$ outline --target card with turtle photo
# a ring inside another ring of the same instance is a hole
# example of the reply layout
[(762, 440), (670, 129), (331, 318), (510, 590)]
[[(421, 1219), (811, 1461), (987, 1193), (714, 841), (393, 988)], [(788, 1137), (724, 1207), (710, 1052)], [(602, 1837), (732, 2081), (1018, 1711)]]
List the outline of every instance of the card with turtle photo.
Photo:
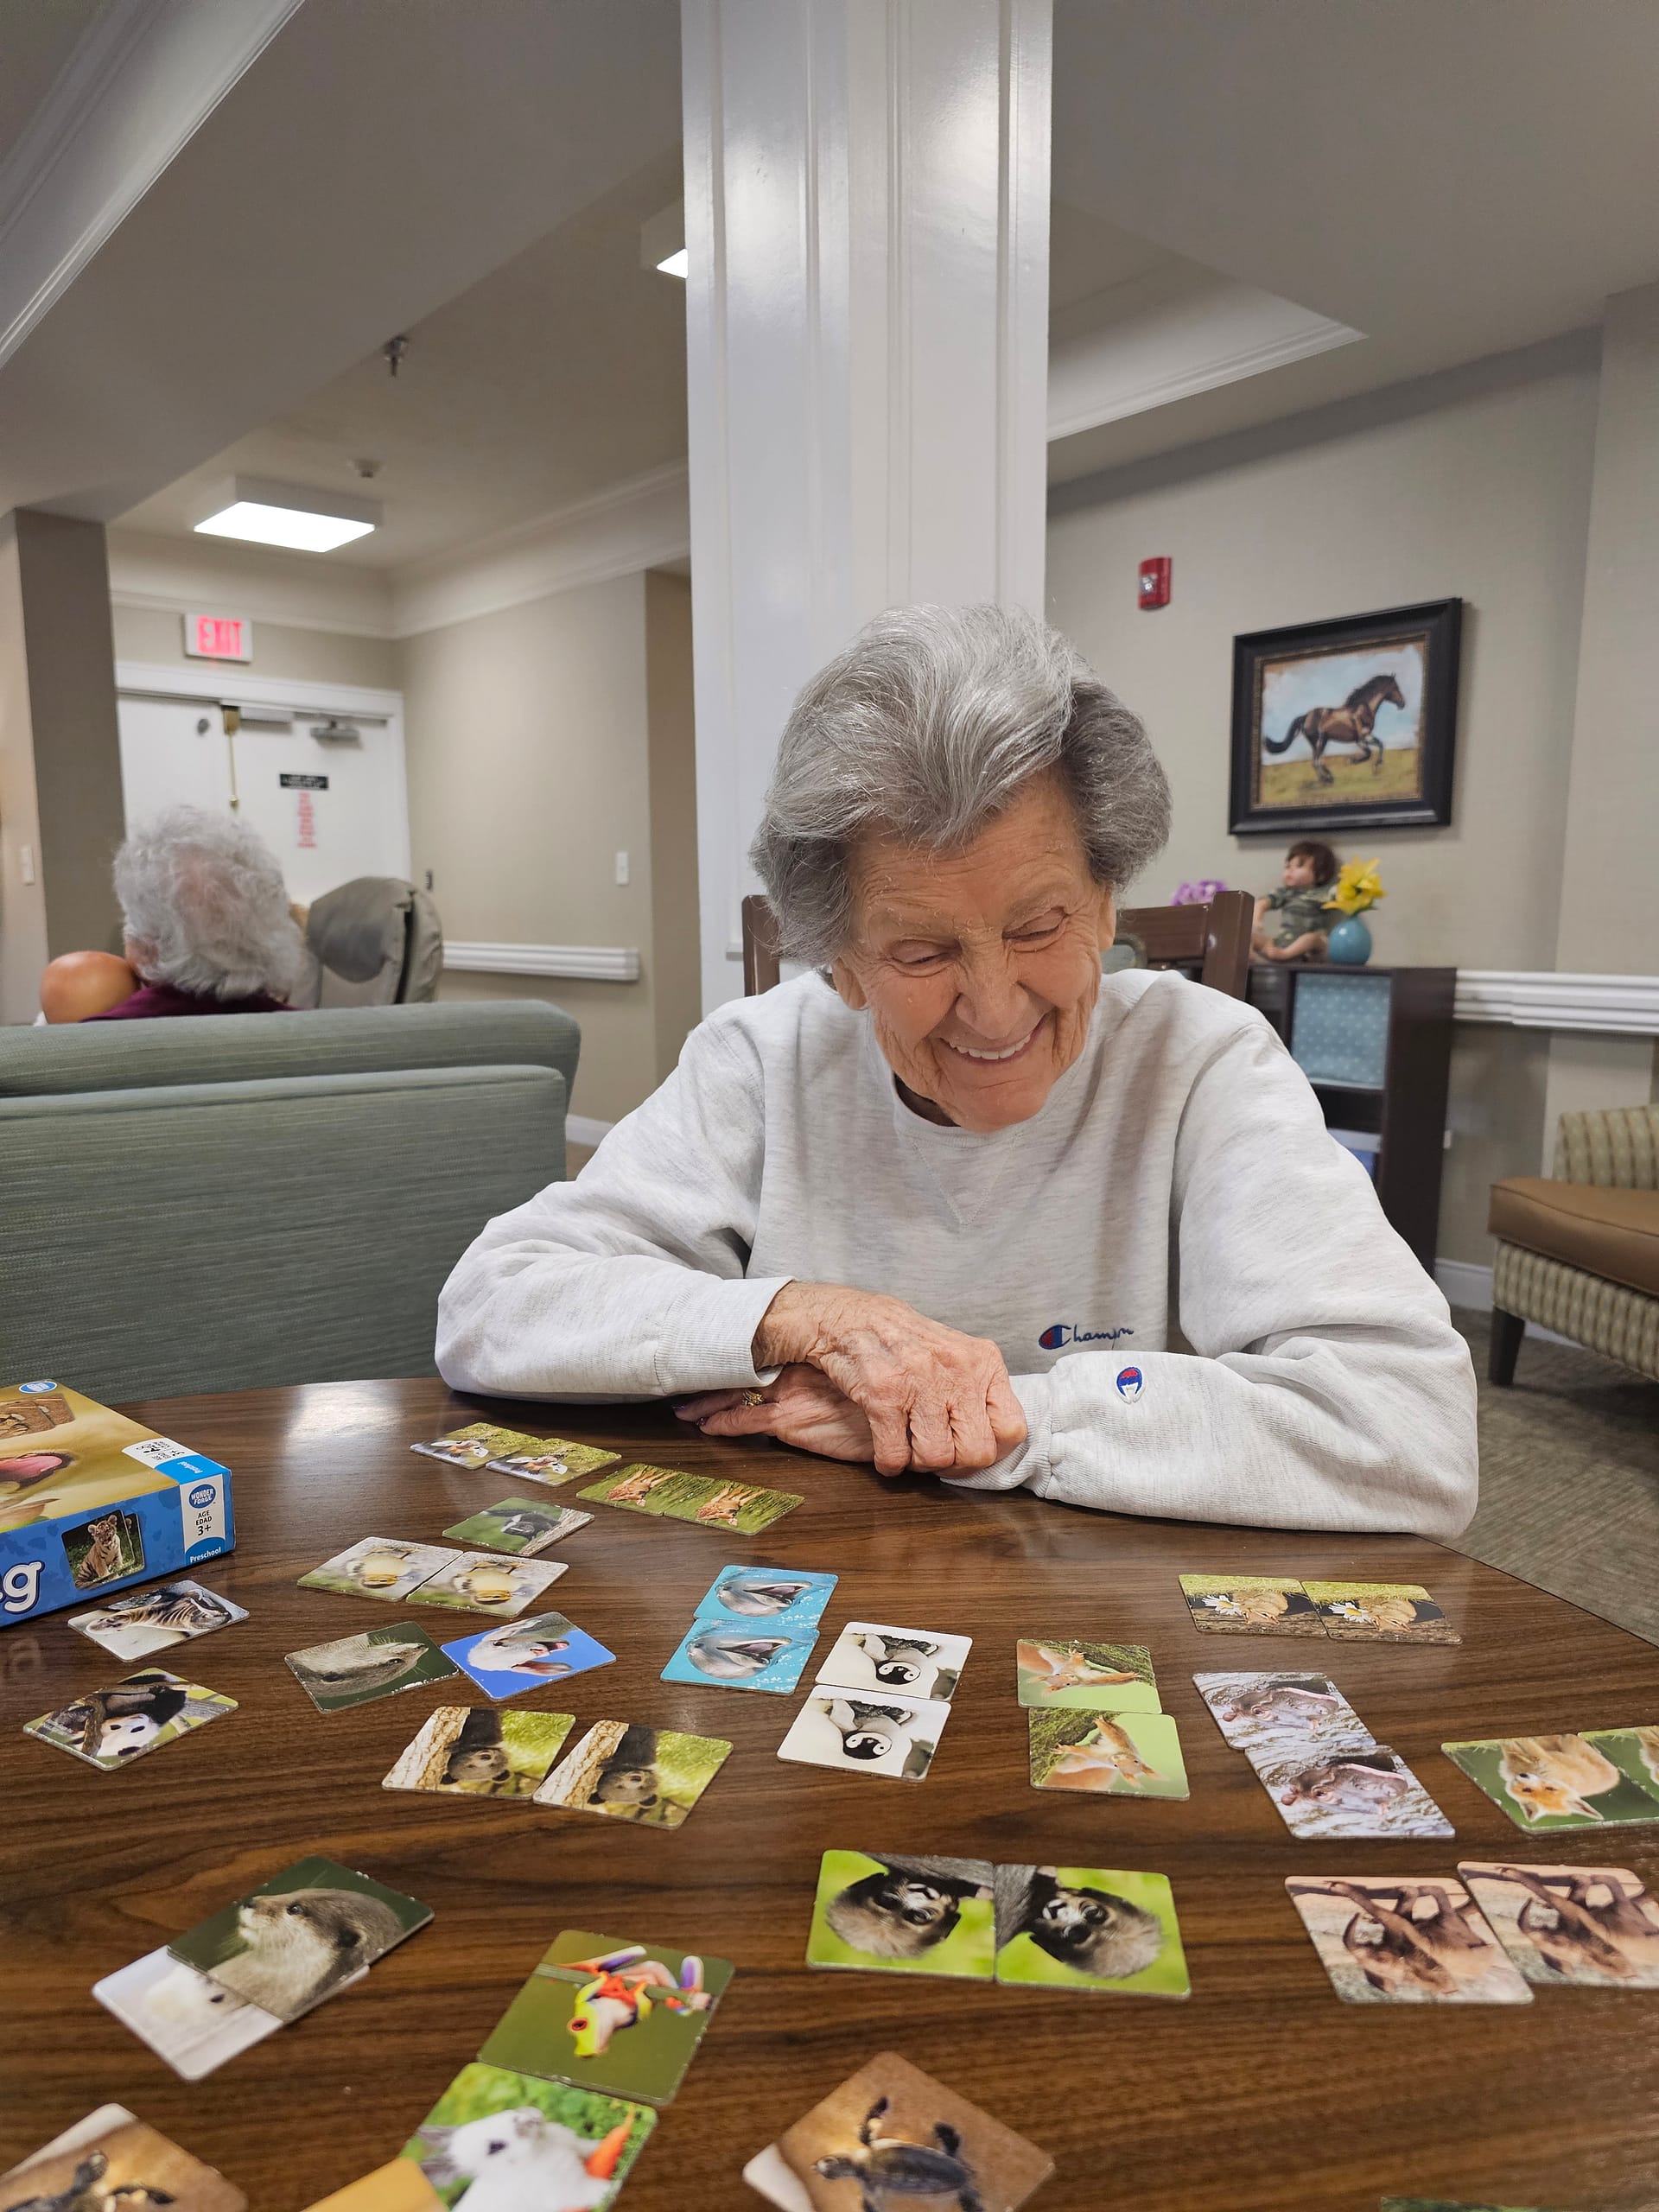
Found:
[(1444, 1753), (1522, 1829), (1537, 1833), (1659, 1821), (1659, 1727), (1637, 1728), (1442, 1743)]
[(406, 1604), (510, 1618), (518, 1616), (569, 1570), (567, 1563), (549, 1560), (525, 1560), (501, 1554), (464, 1553), (454, 1557), (407, 1594)]
[(247, 2212), (247, 2198), (222, 2175), (117, 2104), (100, 2107), (0, 2177), (0, 2204), (14, 2212), (53, 2212), (55, 2207), (68, 2212), (128, 2212), (128, 2208), (167, 2205), (175, 2212)]
[(734, 1563), (721, 1570), (696, 1608), (697, 1620), (720, 1619), (792, 1630), (817, 1627), (838, 1580), (836, 1573)]
[(1196, 1628), (1205, 1632), (1224, 1634), (1325, 1637), (1325, 1623), (1302, 1583), (1294, 1578), (1183, 1574), (1178, 1579)]
[(299, 1586), (322, 1589), (339, 1594), (370, 1597), (382, 1601), (397, 1603), (459, 1556), (453, 1548), (400, 1540), (371, 1537), (361, 1540), (297, 1579)]
[(673, 1829), (683, 1824), (732, 1751), (732, 1744), (724, 1739), (606, 1720), (594, 1725), (534, 1795), (537, 1804), (582, 1810), (652, 1827)]
[(442, 1533), (472, 1549), (523, 1557), (539, 1556), (593, 1521), (593, 1515), (535, 1499), (509, 1497), (470, 1516)]
[(836, 1688), (880, 1694), (893, 1692), (914, 1699), (948, 1702), (955, 1692), (973, 1641), (969, 1637), (853, 1620), (842, 1629), (817, 1672), (817, 1683)]
[(616, 1656), (561, 1613), (554, 1612), (519, 1619), (443, 1645), (444, 1654), (493, 1699), (501, 1700), (613, 1662)]
[(447, 2208), (464, 2207), (475, 2187), (479, 2206), (502, 2212), (551, 2212), (559, 2206), (604, 2212), (614, 2201), (658, 2116), (649, 2106), (475, 2061), (462, 2068), (399, 2154), (416, 2164)]
[(1185, 1799), (1190, 1793), (1175, 1720), (1162, 1713), (1113, 1713), (1033, 1709), (1027, 1713), (1031, 1785), (1034, 1788), (1145, 1798)]
[(1446, 1838), (1455, 1833), (1452, 1824), (1409, 1767), (1389, 1747), (1371, 1744), (1339, 1751), (1258, 1745), (1247, 1753), (1253, 1768), (1290, 1832), (1301, 1840)]
[(174, 1959), (201, 1973), (233, 1994), (289, 2023), (344, 1987), (434, 1917), (430, 1907), (362, 1873), (322, 1856), (309, 1856), (285, 1867), (249, 1894), (220, 1909), (166, 1947)]
[(178, 1961), (162, 1946), (93, 1985), (92, 1996), (186, 2081), (200, 2080), (283, 2025), (280, 2018), (237, 1996), (192, 1967)]
[(1192, 1677), (1228, 1745), (1249, 1755), (1258, 1750), (1309, 1754), (1367, 1748), (1375, 1741), (1361, 1718), (1325, 1675), (1291, 1670), (1198, 1673)]
[(531, 1797), (549, 1772), (575, 1720), (571, 1714), (529, 1711), (500, 1713), (493, 1707), (440, 1707), (429, 1717), (383, 1782), (384, 1788), (501, 1800)]
[(1006, 1865), (995, 1869), (995, 1976), (1001, 1983), (1181, 1999), (1190, 1994), (1190, 1983), (1171, 1886), (1161, 1873), (1077, 1867)]
[(661, 1673), (663, 1681), (788, 1694), (796, 1690), (818, 1638), (813, 1627), (794, 1631), (765, 1624), (741, 1624), (734, 1620), (700, 1620), (694, 1622)]
[(27, 1723), (23, 1732), (109, 1773), (238, 1709), (236, 1700), (159, 1668), (137, 1672), (109, 1688), (87, 1694), (62, 1708)]
[(676, 2094), (734, 1970), (728, 1961), (579, 1930), (566, 1930), (556, 1937), (480, 2050), (481, 2062), (512, 2071), (563, 2081), (575, 2086), (664, 2106)]
[(130, 1592), (111, 1598), (102, 1607), (68, 1617), (67, 1625), (124, 1661), (139, 1658), (247, 1618), (246, 1610), (196, 1582), (188, 1580), (159, 1584), (143, 1592)]
[(779, 1758), (844, 1771), (911, 1781), (922, 1780), (928, 1772), (952, 1709), (948, 1702), (910, 1699), (885, 1694), (878, 1697), (815, 1685), (779, 1747)]
[(994, 1974), (995, 1947), (992, 1865), (988, 1861), (834, 1849), (823, 1853), (806, 1953), (809, 1967), (989, 1980)]
[(1159, 1712), (1160, 1702), (1148, 1648), (1033, 1632), (1018, 1637), (1015, 1646), (1017, 1695), (1021, 1707), (1090, 1710)]
[(884, 2207), (911, 2203), (981, 2208), (981, 2212), (1014, 2212), (1053, 2171), (1053, 2162), (1044, 2151), (981, 2108), (893, 2052), (879, 2054), (745, 2166), (742, 2177), (759, 2195), (788, 2212), (856, 2212), (857, 2205)]
[(1428, 1877), (1289, 1877), (1285, 1885), (1338, 1997), (1349, 2003), (1525, 2003), (1532, 1994), (1463, 1883), (1435, 1874)]
[(459, 1669), (423, 1630), (410, 1621), (369, 1630), (285, 1656), (285, 1662), (320, 1713), (332, 1713), (455, 1675)]
[(1306, 1581), (1304, 1586), (1332, 1639), (1414, 1643), (1459, 1644), (1463, 1640), (1440, 1607), (1422, 1586), (1377, 1583)]
[(484, 1422), (475, 1422), (433, 1439), (416, 1442), (409, 1447), (416, 1453), (471, 1471), (482, 1471), (496, 1455), (541, 1449), (543, 1441), (525, 1433)]
[(1457, 1868), (1497, 1936), (1524, 1978), (1534, 1986), (1641, 1989), (1659, 1988), (1659, 1903), (1640, 1875), (1624, 1868), (1462, 1861)]

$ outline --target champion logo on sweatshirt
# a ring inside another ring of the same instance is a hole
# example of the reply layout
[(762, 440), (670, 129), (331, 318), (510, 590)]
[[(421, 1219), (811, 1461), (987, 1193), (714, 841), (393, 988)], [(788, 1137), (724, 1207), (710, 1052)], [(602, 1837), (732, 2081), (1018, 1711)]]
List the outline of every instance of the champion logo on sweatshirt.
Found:
[(1120, 1396), (1131, 1401), (1139, 1396), (1144, 1387), (1144, 1376), (1141, 1370), (1135, 1366), (1127, 1366), (1120, 1370), (1116, 1379), (1116, 1386)]
[(1113, 1343), (1135, 1332), (1132, 1326), (1126, 1325), (1099, 1331), (1088, 1330), (1074, 1325), (1060, 1323), (1051, 1325), (1043, 1331), (1037, 1340), (1041, 1349), (1058, 1350), (1069, 1344), (1091, 1342)]

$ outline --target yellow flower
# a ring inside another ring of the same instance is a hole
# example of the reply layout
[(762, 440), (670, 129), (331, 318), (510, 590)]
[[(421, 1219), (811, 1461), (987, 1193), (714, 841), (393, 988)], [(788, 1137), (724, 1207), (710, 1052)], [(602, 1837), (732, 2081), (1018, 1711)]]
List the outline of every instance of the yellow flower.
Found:
[(1378, 863), (1376, 858), (1366, 861), (1352, 861), (1342, 864), (1334, 893), (1323, 903), (1325, 907), (1335, 907), (1349, 917), (1365, 910), (1385, 896), (1377, 872)]

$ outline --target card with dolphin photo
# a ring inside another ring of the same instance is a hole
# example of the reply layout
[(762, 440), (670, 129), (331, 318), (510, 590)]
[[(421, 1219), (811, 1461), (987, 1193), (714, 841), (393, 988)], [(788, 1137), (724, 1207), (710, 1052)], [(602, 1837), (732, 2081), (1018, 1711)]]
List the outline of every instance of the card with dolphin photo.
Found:
[(1003, 1984), (1183, 1999), (1191, 1987), (1171, 1886), (1160, 1873), (1063, 1866), (1005, 1865), (995, 1867), (995, 1977)]
[(652, 2107), (474, 2061), (462, 2068), (399, 2154), (417, 2166), (443, 2206), (464, 2208), (472, 2198), (480, 2212), (554, 2212), (555, 2207), (604, 2209), (611, 2206), (658, 2118)]
[(479, 1553), (461, 1554), (406, 1595), (405, 1603), (504, 1618), (516, 1618), (569, 1570), (567, 1563), (549, 1560), (529, 1560)]
[(238, 1996), (194, 1967), (177, 1961), (164, 1946), (93, 1985), (92, 1996), (186, 2081), (200, 2080), (283, 2025), (282, 2018)]
[(1158, 1712), (1161, 1706), (1147, 1648), (1033, 1633), (1019, 1637), (1015, 1645), (1017, 1695), (1021, 1707), (1092, 1710)]
[(1421, 1586), (1396, 1584), (1308, 1581), (1303, 1586), (1319, 1613), (1327, 1636), (1332, 1639), (1397, 1643), (1458, 1644), (1462, 1638), (1440, 1608)]
[(561, 1932), (495, 2026), (479, 2054), (482, 2063), (515, 2072), (563, 2081), (570, 2086), (665, 2105), (675, 2096), (734, 1969), (725, 1961), (578, 1930)]
[(882, 1693), (890, 1691), (914, 1699), (948, 1702), (954, 1694), (972, 1643), (972, 1637), (855, 1621), (846, 1624), (819, 1668), (817, 1683), (842, 1689)]
[(1325, 1623), (1300, 1580), (1290, 1578), (1185, 1574), (1178, 1578), (1195, 1627), (1207, 1633), (1325, 1637)]
[(615, 1655), (560, 1613), (553, 1612), (521, 1619), (460, 1639), (442, 1646), (444, 1656), (494, 1700), (504, 1700), (613, 1662)]
[(1359, 1716), (1329, 1678), (1320, 1674), (1278, 1669), (1267, 1672), (1217, 1672), (1196, 1674), (1192, 1677), (1228, 1745), (1249, 1755), (1258, 1750), (1313, 1753), (1369, 1747), (1375, 1740)]
[(992, 1865), (986, 1861), (832, 1849), (823, 1853), (806, 1953), (808, 1966), (986, 1980), (994, 1975), (995, 1943)]
[(538, 1804), (582, 1810), (653, 1827), (673, 1829), (683, 1824), (733, 1749), (728, 1740), (614, 1721), (602, 1721), (592, 1726), (534, 1795)]
[(1659, 1727), (1643, 1727), (1444, 1743), (1440, 1748), (1518, 1827), (1531, 1833), (1659, 1821)]
[(321, 1855), (291, 1863), (248, 1894), (220, 1909), (166, 1947), (172, 1957), (205, 1974), (220, 1986), (289, 2023), (359, 1978), (386, 1953), (433, 1919), (430, 1907), (362, 1873)]
[(1461, 1861), (1458, 1870), (1522, 1977), (1535, 1986), (1637, 1989), (1659, 1989), (1659, 1902), (1639, 1875), (1621, 1868)]
[(459, 1555), (453, 1548), (372, 1536), (360, 1541), (298, 1579), (299, 1586), (398, 1603), (442, 1568), (452, 1564)]
[(721, 1570), (695, 1610), (698, 1619), (728, 1619), (791, 1630), (817, 1626), (839, 1578), (836, 1573), (734, 1563)]
[(285, 1662), (320, 1713), (328, 1713), (454, 1675), (458, 1669), (423, 1629), (412, 1622), (403, 1622), (345, 1637), (286, 1656)]
[(1175, 1720), (1164, 1713), (1076, 1712), (1032, 1710), (1027, 1713), (1031, 1783), (1033, 1788), (1146, 1798), (1185, 1799), (1190, 1793)]
[(25, 1724), (22, 1731), (106, 1772), (115, 1771), (137, 1758), (177, 1739), (237, 1709), (236, 1700), (159, 1668), (137, 1672), (109, 1688), (86, 1694), (64, 1707)]
[(538, 1556), (593, 1521), (593, 1515), (537, 1500), (509, 1497), (445, 1529), (442, 1533), (470, 1548), (491, 1553), (527, 1557)]
[(544, 1779), (575, 1721), (573, 1714), (540, 1712), (499, 1713), (493, 1707), (437, 1707), (385, 1778), (383, 1787), (403, 1790), (428, 1791), (495, 1800), (529, 1798)]
[(64, 2208), (64, 2212), (90, 2212), (105, 2206), (112, 2212), (135, 2212), (137, 2206), (170, 2206), (174, 2212), (248, 2212), (246, 2197), (220, 2174), (118, 2105), (101, 2106), (0, 2177), (0, 2202), (17, 2212), (41, 2212), (41, 2208)]
[(1348, 1878), (1290, 1877), (1285, 1885), (1338, 1997), (1349, 2003), (1526, 2003), (1532, 1993), (1462, 1883), (1436, 1874), (1429, 1877)]
[(192, 1580), (161, 1584), (149, 1590), (120, 1594), (99, 1609), (69, 1616), (66, 1624), (124, 1661), (139, 1658), (247, 1618), (247, 1611)]
[(915, 1700), (886, 1694), (878, 1697), (816, 1686), (797, 1715), (779, 1749), (779, 1758), (847, 1771), (911, 1781), (925, 1777), (952, 1710), (948, 1701)]
[(811, 1626), (795, 1632), (765, 1623), (741, 1624), (734, 1620), (697, 1620), (693, 1624), (662, 1671), (661, 1680), (786, 1694), (796, 1690), (817, 1640), (817, 1631)]
[(1407, 1764), (1389, 1748), (1374, 1744), (1343, 1750), (1257, 1745), (1247, 1753), (1252, 1767), (1290, 1831), (1300, 1839), (1446, 1838), (1455, 1833), (1450, 1821)]

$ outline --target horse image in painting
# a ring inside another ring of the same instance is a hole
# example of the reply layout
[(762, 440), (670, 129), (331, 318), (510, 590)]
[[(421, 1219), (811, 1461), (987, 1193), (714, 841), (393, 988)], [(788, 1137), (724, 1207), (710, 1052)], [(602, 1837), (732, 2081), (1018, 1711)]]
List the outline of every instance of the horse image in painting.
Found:
[(1389, 704), (1404, 709), (1405, 699), (1395, 677), (1387, 673), (1373, 676), (1351, 691), (1340, 706), (1317, 706), (1296, 716), (1281, 739), (1262, 738), (1262, 750), (1270, 755), (1286, 753), (1300, 735), (1310, 745), (1316, 777), (1325, 785), (1336, 780), (1323, 757), (1329, 747), (1341, 746), (1356, 747), (1352, 765), (1362, 766), (1369, 758), (1375, 775), (1382, 771), (1385, 747), (1375, 734), (1375, 724), (1382, 707)]

